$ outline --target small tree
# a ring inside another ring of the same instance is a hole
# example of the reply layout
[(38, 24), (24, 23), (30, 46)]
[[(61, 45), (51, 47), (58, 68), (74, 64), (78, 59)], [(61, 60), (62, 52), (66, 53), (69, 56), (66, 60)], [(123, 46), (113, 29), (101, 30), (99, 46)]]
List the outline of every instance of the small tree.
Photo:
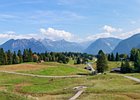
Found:
[(120, 59), (119, 55), (120, 54), (116, 53), (115, 61), (119, 61)]
[(111, 53), (111, 61), (115, 61), (115, 58), (113, 53)]
[(134, 63), (135, 69), (136, 72), (140, 72), (140, 51), (137, 51), (136, 56)]
[(12, 64), (12, 54), (10, 50), (8, 50), (7, 55), (7, 63), (8, 65)]
[(124, 61), (126, 62), (122, 62), (121, 67), (121, 73), (131, 73), (133, 69), (131, 67), (128, 60)]
[(19, 49), (17, 54), (19, 58), (19, 63), (22, 63), (23, 61), (21, 50), (20, 51)]
[(106, 56), (102, 50), (100, 50), (98, 54), (97, 67), (97, 71), (100, 73), (102, 73), (108, 69), (107, 57)]
[(12, 61), (13, 59), (13, 64), (18, 64), (19, 62), (19, 57), (17, 56), (15, 50), (14, 52), (13, 57)]

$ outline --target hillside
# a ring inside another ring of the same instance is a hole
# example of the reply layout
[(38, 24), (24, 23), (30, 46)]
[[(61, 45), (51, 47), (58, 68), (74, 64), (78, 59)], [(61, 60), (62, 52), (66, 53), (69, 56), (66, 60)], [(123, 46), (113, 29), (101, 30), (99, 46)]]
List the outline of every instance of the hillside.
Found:
[(106, 53), (111, 53), (117, 45), (121, 40), (116, 38), (101, 38), (97, 40), (90, 45), (89, 46), (84, 52), (91, 54), (92, 54), (96, 55), (100, 49), (101, 50), (102, 50)]
[(121, 54), (122, 53), (124, 53), (129, 54), (132, 48), (140, 48), (140, 40), (139, 42), (140, 38), (140, 33), (139, 33), (135, 35), (133, 35), (133, 36), (126, 39), (120, 42), (113, 51), (113, 53), (116, 53), (117, 52)]

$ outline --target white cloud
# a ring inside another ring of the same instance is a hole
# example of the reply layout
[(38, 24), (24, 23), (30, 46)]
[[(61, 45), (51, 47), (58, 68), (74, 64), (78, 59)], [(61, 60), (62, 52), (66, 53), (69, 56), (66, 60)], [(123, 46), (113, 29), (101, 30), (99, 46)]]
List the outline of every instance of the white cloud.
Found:
[(108, 33), (119, 32), (123, 31), (122, 30), (121, 28), (115, 28), (111, 26), (107, 25), (106, 24), (103, 28), (104, 31)]
[(92, 35), (82, 38), (79, 37), (81, 36), (77, 36), (69, 32), (67, 32), (64, 30), (58, 30), (53, 28), (49, 28), (47, 29), (41, 28), (40, 31), (40, 33), (36, 34), (17, 34), (17, 33), (12, 31), (8, 31), (4, 33), (0, 34), (0, 42), (2, 43), (10, 39), (28, 39), (32, 38), (39, 39), (47, 38), (53, 40), (59, 40), (64, 39), (68, 41), (77, 42), (93, 41), (94, 41), (100, 38), (114, 37), (115, 38), (125, 39), (129, 37), (130, 37), (135, 34), (140, 33), (140, 28), (127, 32), (121, 33), (117, 33), (113, 34), (109, 32), (105, 32)]
[(86, 37), (85, 41), (94, 41), (100, 38), (102, 38), (113, 37), (115, 36), (110, 33), (100, 33)]
[(125, 39), (134, 35), (140, 33), (140, 28), (137, 28), (137, 29), (127, 32), (121, 34), (117, 34), (116, 37), (118, 38)]
[(47, 29), (41, 28), (40, 31), (43, 35), (44, 34), (46, 38), (54, 40), (61, 40), (62, 39), (69, 40), (69, 41), (73, 39), (74, 35), (72, 33), (64, 31), (65, 30), (57, 30), (53, 28), (49, 28)]

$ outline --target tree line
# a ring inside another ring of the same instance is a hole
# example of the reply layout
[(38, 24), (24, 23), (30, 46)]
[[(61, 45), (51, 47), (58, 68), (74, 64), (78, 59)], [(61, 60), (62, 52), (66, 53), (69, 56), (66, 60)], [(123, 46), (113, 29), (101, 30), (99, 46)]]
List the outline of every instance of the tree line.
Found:
[(111, 61), (121, 61), (122, 62), (121, 65), (121, 73), (129, 73), (140, 72), (140, 49), (134, 48), (132, 48), (129, 55), (125, 54), (120, 54), (116, 53), (116, 55), (112, 54), (114, 53), (108, 54), (108, 60)]
[(140, 73), (140, 49), (134, 48), (133, 48), (128, 56), (128, 54), (120, 54), (116, 53), (115, 56), (113, 53), (109, 54), (105, 54), (102, 50), (99, 51), (97, 57), (98, 59), (96, 63), (97, 67), (97, 71), (101, 73), (105, 72), (108, 68), (108, 61), (121, 61), (120, 72), (123, 73)]
[(3, 48), (0, 48), (0, 65), (6, 65), (17, 64), (27, 62), (42, 62), (40, 61), (49, 62), (57, 62), (67, 64), (70, 60), (71, 59), (75, 61), (74, 63), (77, 64), (82, 64), (88, 61), (88, 60), (92, 60), (93, 56), (94, 55), (90, 55), (85, 53), (81, 53), (65, 52), (51, 52), (39, 53), (33, 52), (30, 48), (28, 49), (24, 49), (23, 51), (19, 50), (16, 52), (15, 51), (13, 52), (10, 50), (6, 51), (5, 52)]

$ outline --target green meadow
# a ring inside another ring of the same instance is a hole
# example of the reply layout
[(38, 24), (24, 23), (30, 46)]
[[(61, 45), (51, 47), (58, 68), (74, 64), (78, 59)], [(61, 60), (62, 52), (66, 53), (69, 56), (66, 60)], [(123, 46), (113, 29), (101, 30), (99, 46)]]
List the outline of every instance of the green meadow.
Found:
[[(136, 82), (129, 79), (124, 78), (123, 76), (119, 74), (109, 73), (92, 76), (91, 77), (90, 72), (85, 70), (84, 68), (86, 65), (61, 64), (60, 63), (52, 62), (51, 62), (49, 63), (45, 63), (39, 64), (39, 65), (35, 63), (21, 64), (20, 65), (24, 69), (17, 70), (19, 65), (6, 66), (1, 66), (0, 70), (16, 71), (15, 72), (27, 73), (39, 75), (43, 75), (62, 76), (67, 75), (65, 76), (72, 75), (77, 75), (81, 74), (85, 75), (85, 76), (78, 78), (41, 78), (29, 76), (16, 75), (14, 74), (0, 73), (0, 95), (1, 99), (0, 100), (48, 100), (67, 100), (73, 96), (76, 92), (73, 88), (77, 86), (85, 86), (87, 87), (84, 92), (78, 99), (79, 100), (125, 100), (140, 99), (140, 84)], [(120, 63), (121, 62), (109, 62), (110, 67), (113, 68), (113, 66), (117, 67)], [(130, 75), (134, 77), (140, 78), (140, 74), (127, 74), (125, 75)], [(32, 68), (30, 68), (25, 70), (24, 67), (28, 67), (27, 66)], [(94, 67), (96, 67), (95, 64)]]

